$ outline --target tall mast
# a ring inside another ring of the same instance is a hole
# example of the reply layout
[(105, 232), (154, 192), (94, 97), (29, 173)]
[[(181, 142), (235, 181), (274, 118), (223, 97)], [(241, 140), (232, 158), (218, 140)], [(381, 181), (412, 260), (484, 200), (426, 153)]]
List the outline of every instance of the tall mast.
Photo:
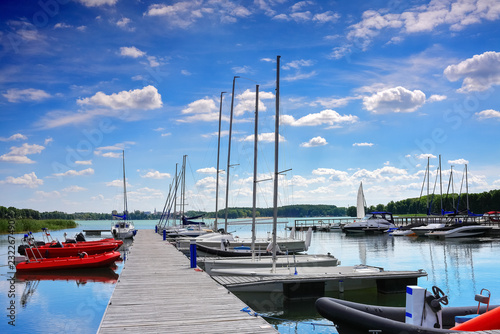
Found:
[(443, 213), (443, 199), (442, 184), (442, 180), (441, 163), (441, 155), (439, 155), (439, 167), (440, 185), (440, 196), (441, 202), (440, 200), (441, 208), (441, 216)]
[(427, 210), (427, 214), (428, 216), (431, 212), (431, 208), (429, 206), (429, 189), (430, 173), (430, 169), (429, 171), (430, 165), (430, 157), (428, 157), (427, 172), (427, 193), (426, 200)]
[(272, 254), (273, 262), (272, 271), (275, 272), (276, 270), (276, 262), (277, 240), (277, 231), (278, 199), (278, 182), (279, 172), (278, 167), (279, 145), (279, 108), (280, 90), (279, 86), (280, 72), (280, 57), (278, 54), (277, 58), (276, 79), (276, 100), (275, 123), (275, 158), (274, 179), (273, 202), (273, 229), (272, 233), (273, 243), (273, 250)]
[(229, 192), (229, 188), (230, 166), (231, 168), (230, 162), (231, 144), (232, 130), (233, 112), (234, 100), (235, 82), (236, 78), (239, 78), (239, 76), (234, 76), (233, 80), (232, 89), (231, 105), (230, 116), (229, 135), (228, 154), (228, 159), (226, 173), (226, 194), (225, 203), (225, 223), (224, 232), (226, 232), (227, 234), (228, 228), (228, 221), (227, 223), (228, 215), (228, 206)]
[(186, 159), (187, 155), (184, 155), (183, 158), (182, 172), (181, 187), (181, 200), (182, 216), (186, 215), (185, 214), (185, 175), (186, 163)]
[(219, 183), (219, 164), (220, 148), (221, 126), (222, 106), (223, 94), (227, 92), (221, 92), (220, 101), (219, 119), (218, 136), (218, 143), (217, 158), (216, 185), (216, 195), (215, 212), (215, 216), (214, 229), (216, 232), (218, 228), (217, 223), (218, 225), (218, 205)]
[(467, 211), (467, 215), (469, 212), (469, 205), (468, 188), (468, 177), (467, 164), (465, 164), (465, 171), (466, 187), (466, 201)]
[(174, 219), (174, 225), (176, 225), (177, 214), (177, 197), (178, 179), (178, 170), (177, 172), (178, 163), (176, 163), (175, 176), (175, 182), (174, 199), (174, 211), (173, 215)]
[(123, 162), (123, 177), (124, 195), (124, 218), (126, 219), (128, 214), (127, 197), (126, 188), (126, 184), (125, 167), (124, 150), (122, 150)]
[(258, 142), (258, 112), (259, 90), (259, 85), (256, 85), (255, 123), (254, 140), (254, 161), (253, 184), (253, 196), (252, 219), (252, 240), (251, 244), (252, 260), (256, 259), (255, 258), (255, 247), (256, 233), (255, 229), (256, 211), (256, 203), (257, 181), (257, 164)]

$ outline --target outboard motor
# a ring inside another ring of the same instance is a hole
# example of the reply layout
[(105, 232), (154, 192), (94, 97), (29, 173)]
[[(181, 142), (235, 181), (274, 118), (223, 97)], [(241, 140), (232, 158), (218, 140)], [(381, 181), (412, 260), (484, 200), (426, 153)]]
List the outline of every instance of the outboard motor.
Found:
[(406, 301), (406, 314), (405, 321), (406, 323), (427, 328), (438, 328), (442, 329), (442, 311), (441, 304), (446, 305), (448, 304), (448, 299), (441, 289), (436, 286), (432, 286), (432, 293), (423, 288), (416, 286), (407, 286)]
[(79, 242), (85, 242), (86, 240), (84, 234), (81, 232), (79, 232), (75, 237), (76, 241)]

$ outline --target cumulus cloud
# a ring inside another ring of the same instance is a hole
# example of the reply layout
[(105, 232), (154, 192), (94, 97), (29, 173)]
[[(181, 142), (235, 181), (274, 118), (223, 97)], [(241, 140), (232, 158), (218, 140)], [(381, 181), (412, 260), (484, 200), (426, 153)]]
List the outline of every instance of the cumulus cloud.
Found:
[(14, 88), (12, 89), (8, 89), (6, 93), (2, 94), (8, 101), (13, 103), (29, 101), (34, 101), (39, 102), (43, 100), (47, 99), (52, 96), (43, 90), (31, 88), (25, 89), (20, 89)]
[(87, 160), (83, 161), (75, 161), (75, 164), (80, 165), (92, 165), (92, 160)]
[(465, 93), (476, 91), (484, 91), (495, 85), (500, 85), (500, 52), (494, 52), (490, 51), (479, 55), (475, 55), (471, 58), (465, 60), (457, 64), (449, 65), (444, 71), (445, 76), (451, 81), (453, 82), (463, 78), (462, 87), (457, 91)]
[(146, 53), (140, 50), (133, 46), (131, 47), (120, 47), (120, 55), (128, 57), (137, 58), (142, 57), (146, 55)]
[(56, 173), (52, 175), (59, 177), (64, 176), (78, 176), (93, 175), (94, 173), (94, 169), (90, 168), (89, 168), (82, 170), (78, 171), (74, 170), (69, 170), (63, 173)]
[[(242, 93), (234, 97), (238, 100), (237, 104), (234, 108), (234, 116), (240, 116), (247, 112), (255, 112), (255, 91), (251, 91), (249, 88)], [(267, 109), (266, 105), (261, 101), (265, 100), (269, 100), (274, 99), (275, 95), (269, 92), (259, 91), (259, 112), (265, 112)]]
[(435, 95), (432, 95), (428, 98), (426, 102), (435, 102), (442, 101), (448, 98), (446, 97), (448, 96), (433, 94)]
[(469, 163), (469, 161), (465, 159), (461, 158), (459, 159), (453, 160), (449, 160), (448, 163), (452, 165), (464, 165)]
[(170, 174), (168, 173), (164, 173), (157, 171), (151, 171), (145, 174), (140, 177), (146, 178), (159, 179), (169, 178), (170, 176)]
[(328, 144), (325, 138), (320, 137), (322, 136), (318, 136), (311, 139), (307, 142), (305, 142), (299, 145), (302, 147), (310, 148), (311, 147), (323, 146)]
[(0, 156), (0, 161), (16, 163), (29, 164), (36, 163), (27, 157), (27, 155), (38, 154), (46, 148), (40, 145), (35, 144), (31, 145), (26, 143), (19, 147), (11, 147), (9, 152), (5, 154)]
[(387, 89), (379, 92), (367, 97), (363, 98), (364, 108), (375, 113), (400, 112), (412, 112), (416, 110), (424, 104), (426, 99), (425, 95), (422, 91), (418, 90), (411, 91), (403, 87), (399, 86), (398, 87)]
[(217, 171), (217, 169), (213, 167), (209, 167), (207, 168), (203, 168), (199, 169), (196, 171), (197, 173), (208, 174), (215, 174)]
[(99, 106), (109, 108), (116, 110), (131, 109), (140, 109), (147, 110), (156, 109), (162, 107), (162, 103), (161, 96), (158, 91), (154, 86), (149, 85), (141, 89), (137, 89), (128, 91), (124, 91), (107, 95), (102, 92), (98, 92), (93, 96), (89, 98), (84, 98), (76, 101), (78, 104), (83, 105)]
[(180, 112), (188, 117), (177, 121), (181, 122), (210, 121), (214, 121), (218, 120), (219, 116), (219, 109), (214, 100), (209, 98), (205, 98), (190, 103), (187, 108), (184, 109)]
[(17, 134), (11, 135), (11, 136), (7, 138), (3, 137), (0, 137), (0, 141), (6, 142), (7, 141), (23, 140), (27, 140), (27, 138), (26, 136), (19, 133), (15, 133)]
[(9, 176), (4, 180), (0, 182), (0, 183), (4, 184), (8, 184), (19, 185), (31, 188), (35, 188), (39, 186), (39, 185), (43, 185), (43, 180), (37, 178), (35, 172), (32, 172), (28, 174), (24, 174), (23, 176), (15, 178), (16, 177)]
[(350, 124), (355, 123), (359, 120), (357, 116), (349, 115), (341, 115), (337, 112), (331, 109), (327, 109), (317, 113), (313, 114), (309, 114), (300, 118), (296, 120), (293, 116), (289, 115), (284, 115), (280, 116), (280, 123), (285, 125), (298, 126), (317, 126), (321, 125), (340, 126), (344, 124)]
[(480, 112), (475, 114), (475, 115), (479, 120), (492, 119), (496, 119), (500, 120), (500, 111), (498, 111), (491, 109), (487, 109), (489, 110), (484, 110)]
[[(270, 143), (275, 141), (275, 133), (270, 132), (272, 133), (264, 133), (258, 134), (258, 141), (261, 142)], [(253, 134), (240, 139), (240, 141), (247, 142), (253, 142), (254, 140), (254, 134)], [(279, 142), (285, 142), (285, 139), (280, 133), (279, 138)]]

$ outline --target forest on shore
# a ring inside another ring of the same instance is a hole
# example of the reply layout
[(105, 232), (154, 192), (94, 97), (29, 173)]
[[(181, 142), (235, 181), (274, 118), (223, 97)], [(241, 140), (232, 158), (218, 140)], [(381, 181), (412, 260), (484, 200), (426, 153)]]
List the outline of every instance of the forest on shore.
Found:
[[(411, 198), (398, 201), (392, 201), (387, 204), (372, 205), (366, 208), (366, 212), (377, 211), (387, 211), (397, 215), (428, 214), (428, 213), (441, 214), (441, 210), (447, 211), (464, 212), (468, 209), (475, 214), (480, 214), (490, 211), (500, 211), (500, 190), (491, 190), (491, 191), (466, 195), (462, 194), (436, 195), (423, 196), (419, 198)], [(0, 219), (17, 219), (50, 220), (58, 219), (67, 220), (109, 220), (113, 219), (112, 213), (97, 213), (89, 212), (67, 213), (59, 211), (41, 212), (31, 209), (22, 209), (0, 206)], [(356, 216), (356, 206), (338, 207), (334, 205), (324, 205), (298, 204), (278, 207), (278, 217), (331, 217)], [(157, 220), (161, 218), (162, 212), (150, 213), (136, 210), (129, 213), (128, 217), (133, 220)], [(252, 208), (245, 207), (228, 208), (228, 219), (252, 217)], [(256, 217), (273, 217), (273, 208), (256, 208)], [(206, 218), (215, 218), (215, 212), (193, 211), (187, 211), (186, 216), (202, 215)], [(225, 210), (218, 210), (218, 218), (225, 217)]]

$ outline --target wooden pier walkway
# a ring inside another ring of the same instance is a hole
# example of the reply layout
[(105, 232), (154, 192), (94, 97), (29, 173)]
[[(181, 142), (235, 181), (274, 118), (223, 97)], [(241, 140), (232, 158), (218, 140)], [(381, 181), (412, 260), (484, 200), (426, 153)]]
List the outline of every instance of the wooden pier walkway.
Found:
[(241, 311), (246, 305), (226, 289), (218, 284), (206, 273), (191, 269), (189, 259), (151, 230), (139, 230), (125, 264), (98, 330), (100, 334), (120, 333), (176, 333), (278, 333), (275, 329), (261, 317), (255, 317)]

